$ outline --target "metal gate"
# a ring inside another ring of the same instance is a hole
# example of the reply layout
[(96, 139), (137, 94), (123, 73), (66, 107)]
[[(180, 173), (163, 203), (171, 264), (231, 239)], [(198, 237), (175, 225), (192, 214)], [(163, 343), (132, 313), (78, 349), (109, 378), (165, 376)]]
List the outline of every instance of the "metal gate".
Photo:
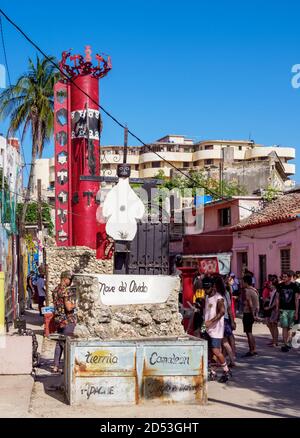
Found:
[(129, 245), (124, 242), (116, 242), (115, 249), (115, 254), (114, 273), (119, 274), (154, 275), (169, 275), (169, 224), (160, 222), (154, 223), (149, 222), (147, 223), (138, 223), (138, 228), (137, 233), (134, 239)]

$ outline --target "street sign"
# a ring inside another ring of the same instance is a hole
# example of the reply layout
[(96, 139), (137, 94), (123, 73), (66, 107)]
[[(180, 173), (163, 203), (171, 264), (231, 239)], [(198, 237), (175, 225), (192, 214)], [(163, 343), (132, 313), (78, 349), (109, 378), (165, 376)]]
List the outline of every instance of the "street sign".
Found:
[(218, 257), (210, 257), (208, 258), (203, 258), (199, 259), (198, 264), (199, 262), (199, 271), (204, 274), (215, 274), (219, 273)]

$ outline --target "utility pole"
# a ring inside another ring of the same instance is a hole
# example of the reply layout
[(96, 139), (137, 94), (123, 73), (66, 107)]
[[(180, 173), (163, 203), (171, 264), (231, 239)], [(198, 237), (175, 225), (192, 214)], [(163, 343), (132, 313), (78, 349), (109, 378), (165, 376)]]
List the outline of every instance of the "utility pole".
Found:
[[(126, 164), (127, 162), (128, 143), (128, 128), (126, 124), (124, 131), (124, 142), (123, 159), (123, 163)], [(130, 242), (126, 242), (126, 246), (125, 265), (125, 273), (128, 274), (129, 274), (129, 264), (130, 246)]]
[(38, 231), (42, 231), (42, 213), (41, 196), (41, 179), (38, 179), (37, 182), (37, 186), (38, 204)]
[(221, 146), (221, 159), (219, 165), (219, 192), (221, 197), (223, 197), (223, 195), (224, 189), (223, 191), (224, 186), (223, 181), (224, 163), (224, 150)]
[(126, 126), (124, 130), (124, 146), (123, 159), (123, 163), (127, 163), (127, 159), (128, 143), (128, 127)]
[(43, 249), (41, 251), (41, 246), (43, 247), (43, 230), (42, 211), (42, 207), (41, 186), (41, 179), (37, 179), (37, 188), (38, 206), (37, 221), (38, 227), (38, 231), (39, 251), (39, 264), (40, 266), (44, 262)]

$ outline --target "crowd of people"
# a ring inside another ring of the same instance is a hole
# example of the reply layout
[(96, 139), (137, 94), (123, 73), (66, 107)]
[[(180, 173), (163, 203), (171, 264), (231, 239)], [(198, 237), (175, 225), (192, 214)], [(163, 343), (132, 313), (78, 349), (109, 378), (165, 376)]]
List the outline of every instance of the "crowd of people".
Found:
[[(192, 307), (193, 311), (190, 325), (187, 331), (192, 334), (208, 341), (210, 370), (210, 379), (215, 380), (217, 376), (216, 370), (218, 366), (224, 371), (219, 381), (227, 382), (232, 375), (231, 369), (235, 367), (237, 355), (234, 332), (236, 328), (236, 315), (242, 316), (243, 329), (248, 341), (249, 351), (242, 357), (249, 358), (257, 355), (255, 338), (252, 332), (254, 322), (264, 322), (269, 328), (271, 339), (268, 345), (275, 348), (279, 346), (279, 327), (282, 327), (282, 341), (281, 352), (290, 352), (292, 339), (292, 327), (300, 321), (299, 305), (300, 301), (300, 271), (295, 273), (291, 271), (283, 272), (279, 279), (276, 275), (269, 275), (260, 294), (255, 287), (255, 276), (245, 268), (241, 282), (237, 279), (234, 273), (226, 276), (197, 274), (194, 279), (194, 297)], [(67, 271), (61, 274), (60, 283), (53, 292), (54, 318), (58, 333), (67, 336), (73, 333), (76, 323), (76, 301), (71, 287), (72, 279), (72, 274)], [(38, 303), (40, 315), (42, 315), (42, 308), (45, 304), (46, 295), (44, 270), (41, 266), (36, 273), (31, 271), (27, 279), (27, 285), (28, 297), (27, 308), (31, 310), (34, 295)], [(58, 341), (56, 346), (53, 371), (58, 373), (63, 350), (64, 341)]]
[(245, 269), (241, 283), (233, 273), (226, 276), (197, 274), (194, 280), (194, 297), (192, 321), (192, 331), (194, 335), (207, 340), (209, 348), (210, 379), (214, 381), (217, 377), (216, 370), (218, 365), (224, 370), (219, 382), (227, 382), (232, 375), (231, 369), (236, 365), (236, 350), (234, 332), (236, 328), (236, 315), (241, 314), (243, 325), (243, 329), (248, 341), (249, 351), (242, 357), (249, 358), (257, 355), (255, 338), (252, 332), (254, 322), (261, 322), (266, 323), (270, 331), (271, 341), (267, 344), (271, 347), (279, 347), (279, 325), (282, 329), (282, 352), (289, 352), (291, 348), (292, 334), (292, 327), (300, 321), (299, 303), (300, 299), (300, 272), (295, 273), (291, 271), (284, 272), (279, 279), (276, 275), (269, 275), (260, 294), (255, 287), (255, 279), (253, 273)]

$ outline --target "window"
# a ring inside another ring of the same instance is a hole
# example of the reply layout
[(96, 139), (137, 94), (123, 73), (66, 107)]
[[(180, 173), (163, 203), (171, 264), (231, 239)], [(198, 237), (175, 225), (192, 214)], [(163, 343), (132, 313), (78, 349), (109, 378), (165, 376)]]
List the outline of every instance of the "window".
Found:
[(139, 169), (139, 165), (137, 164), (135, 164), (135, 171), (138, 171)]
[(290, 258), (290, 249), (282, 249), (280, 252), (281, 271), (281, 273), (285, 271), (287, 271), (291, 269)]
[(189, 166), (189, 162), (183, 162), (183, 166), (184, 168), (188, 168)]
[(214, 160), (210, 159), (206, 159), (205, 161), (204, 159), (204, 164), (207, 165), (213, 165), (214, 164)]
[(161, 163), (159, 162), (161, 161), (154, 161), (156, 162), (152, 162), (151, 165), (152, 168), (159, 168)]
[(231, 225), (231, 208), (225, 208), (223, 209), (219, 209), (219, 225), (222, 226), (226, 226)]
[(240, 146), (238, 147), (239, 151), (242, 151), (242, 146)]
[(213, 150), (214, 148), (214, 146), (212, 145), (205, 145), (205, 150)]

